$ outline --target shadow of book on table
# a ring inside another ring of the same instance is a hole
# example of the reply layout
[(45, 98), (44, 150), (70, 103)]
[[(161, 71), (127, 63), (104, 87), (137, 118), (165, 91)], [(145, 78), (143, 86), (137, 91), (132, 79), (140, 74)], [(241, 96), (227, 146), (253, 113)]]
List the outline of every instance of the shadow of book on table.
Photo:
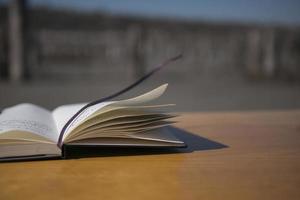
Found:
[(145, 147), (94, 147), (96, 146), (90, 147), (86, 146), (82, 147), (74, 146), (68, 146), (68, 152), (70, 152), (66, 159), (82, 158), (91, 157), (97, 157), (120, 156), (127, 156), (144, 155), (165, 154), (184, 153), (188, 153), (196, 151), (213, 150), (224, 148), (228, 147), (228, 146), (218, 142), (196, 135), (185, 130), (170, 126), (170, 128), (173, 134), (187, 145), (187, 147), (183, 148), (158, 147), (153, 148)]

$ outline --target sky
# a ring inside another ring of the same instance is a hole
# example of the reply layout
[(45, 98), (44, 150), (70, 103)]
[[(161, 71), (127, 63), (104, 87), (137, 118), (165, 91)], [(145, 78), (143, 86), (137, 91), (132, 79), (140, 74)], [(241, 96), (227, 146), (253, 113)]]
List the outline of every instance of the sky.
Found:
[[(252, 23), (268, 23), (277, 24), (300, 25), (300, 0), (28, 0), (30, 5), (35, 6), (47, 6), (59, 8), (75, 9), (81, 11), (104, 11), (116, 15), (134, 15), (146, 17), (163, 18), (177, 18), (187, 20), (193, 20), (225, 22)], [(5, 2), (10, 0), (0, 0), (0, 1)]]

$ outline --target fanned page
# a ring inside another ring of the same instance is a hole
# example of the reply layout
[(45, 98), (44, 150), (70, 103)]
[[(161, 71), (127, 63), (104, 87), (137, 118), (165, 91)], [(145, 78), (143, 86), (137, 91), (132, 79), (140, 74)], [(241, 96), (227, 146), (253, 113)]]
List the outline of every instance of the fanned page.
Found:
[[(58, 132), (62, 132), (61, 131), (64, 126), (73, 115), (83, 107), (87, 104), (85, 103), (81, 103), (83, 104), (78, 104), (64, 105), (57, 108), (52, 112), (52, 115), (56, 125)], [(113, 102), (102, 102), (104, 103), (97, 104), (93, 106), (89, 107), (80, 114), (70, 125), (66, 131), (67, 132), (71, 130), (80, 123), (82, 122), (88, 117), (100, 109), (112, 103)], [(64, 134), (67, 135), (67, 134), (68, 133)]]
[[(167, 106), (171, 104), (163, 105), (146, 105), (150, 102), (158, 98), (163, 94), (167, 87), (167, 83), (149, 92), (134, 98), (118, 101), (103, 102), (87, 108), (74, 119), (67, 128), (63, 137), (64, 143), (73, 142), (79, 140), (104, 137), (115, 138), (139, 138), (138, 132), (139, 133), (163, 127), (173, 122), (164, 120), (173, 117), (172, 115), (163, 114), (155, 110)], [(60, 131), (68, 120), (79, 110), (86, 104), (77, 104), (75, 105), (68, 105), (59, 107), (53, 111), (53, 117), (57, 125), (57, 129)]]

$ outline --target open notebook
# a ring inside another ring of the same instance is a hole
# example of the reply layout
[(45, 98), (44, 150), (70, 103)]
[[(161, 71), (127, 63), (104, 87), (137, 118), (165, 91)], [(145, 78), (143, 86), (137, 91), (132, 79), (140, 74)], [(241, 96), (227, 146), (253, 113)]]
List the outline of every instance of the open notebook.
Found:
[[(31, 104), (20, 104), (3, 110), (0, 116), (0, 159), (42, 157), (61, 157), (69, 152), (64, 152), (64, 147), (69, 145), (84, 146), (131, 146), (154, 147), (182, 147), (186, 145), (171, 134), (167, 126), (174, 122), (169, 119), (175, 116), (161, 111), (172, 104), (161, 105), (151, 104), (151, 102), (161, 96), (167, 88), (167, 83), (149, 92), (137, 97), (125, 100), (115, 101), (104, 101), (84, 109), (85, 104), (64, 105), (57, 108), (52, 112), (38, 106)], [(82, 108), (84, 108), (74, 119), (71, 118)]]

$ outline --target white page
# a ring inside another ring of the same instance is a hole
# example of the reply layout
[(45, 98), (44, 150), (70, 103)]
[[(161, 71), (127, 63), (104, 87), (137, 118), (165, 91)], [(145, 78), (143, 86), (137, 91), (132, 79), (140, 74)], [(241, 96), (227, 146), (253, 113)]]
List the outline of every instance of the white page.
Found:
[(106, 128), (101, 130), (101, 132), (98, 131), (100, 130), (96, 130), (90, 131), (78, 136), (74, 139), (67, 140), (68, 142), (70, 141), (74, 141), (82, 139), (90, 138), (105, 137), (128, 136), (127, 137), (133, 134), (147, 131), (156, 129), (167, 126), (171, 124), (171, 122), (168, 122), (162, 121), (150, 126), (139, 127), (127, 128)]
[(158, 98), (164, 93), (167, 88), (168, 84), (164, 84), (158, 87), (153, 90), (141, 95), (140, 96), (125, 100), (117, 101), (110, 105), (119, 106), (134, 106), (138, 105), (145, 104)]
[(168, 106), (168, 104), (165, 105), (145, 106), (131, 106), (123, 107), (107, 106), (99, 111), (98, 111), (93, 114), (82, 123), (79, 125), (77, 125), (67, 137), (76, 137), (77, 134), (82, 130), (90, 126), (101, 123), (105, 121), (114, 119), (126, 116), (131, 116), (141, 117), (147, 115), (153, 114), (157, 114), (161, 115), (161, 113), (150, 111), (149, 108), (153, 108), (162, 107)]
[(157, 115), (150, 115), (149, 117), (145, 117), (145, 115), (132, 116), (128, 116), (126, 117), (122, 116), (117, 118), (110, 119), (96, 124), (87, 126), (80, 130), (80, 134), (81, 134), (88, 131), (95, 130), (106, 127), (110, 126), (114, 126), (118, 125), (119, 126), (129, 125), (135, 126), (142, 123), (151, 123), (155, 121), (159, 121), (173, 117), (169, 115), (165, 115), (159, 114), (161, 115), (155, 114)]
[[(122, 106), (130, 106), (144, 104), (153, 100), (159, 97), (163, 94), (166, 89), (168, 84), (165, 84), (149, 92), (134, 98), (120, 101), (113, 101), (103, 102), (87, 108), (76, 117), (73, 121), (67, 128), (63, 137), (64, 140), (70, 132), (75, 128), (81, 124), (92, 115), (98, 111), (109, 105)], [(61, 106), (55, 109), (52, 113), (55, 122), (58, 130), (60, 132), (64, 126), (72, 116), (76, 114), (85, 104), (76, 104), (72, 105), (69, 105)]]
[[(56, 143), (58, 136), (58, 132), (54, 121), (51, 112), (45, 109), (35, 105), (26, 103), (24, 103), (8, 108), (4, 109), (0, 116), (0, 135), (3, 139), (4, 134), (8, 132), (15, 132), (20, 131), (20, 135), (23, 132), (29, 132), (37, 135), (52, 141)], [(26, 139), (26, 135), (24, 139)]]
[[(61, 106), (55, 109), (52, 113), (53, 118), (56, 124), (57, 129), (60, 133), (65, 124), (67, 123), (69, 119), (77, 113), (80, 109), (86, 105), (86, 103), (82, 103), (84, 104), (79, 104), (67, 105)], [(112, 103), (113, 102), (103, 102), (87, 108), (78, 116), (74, 119), (72, 123), (68, 126), (66, 130), (63, 138), (64, 138), (75, 128), (90, 116), (97, 111), (102, 108)]]
[(76, 141), (69, 143), (69, 145), (91, 145), (112, 146), (144, 146), (142, 147), (149, 146), (166, 146), (183, 147), (185, 146), (184, 142), (183, 142), (179, 140), (172, 134), (172, 130), (168, 127), (163, 127), (165, 128), (161, 128), (141, 133), (132, 134), (125, 136), (120, 135), (115, 137), (112, 137), (92, 138)]

